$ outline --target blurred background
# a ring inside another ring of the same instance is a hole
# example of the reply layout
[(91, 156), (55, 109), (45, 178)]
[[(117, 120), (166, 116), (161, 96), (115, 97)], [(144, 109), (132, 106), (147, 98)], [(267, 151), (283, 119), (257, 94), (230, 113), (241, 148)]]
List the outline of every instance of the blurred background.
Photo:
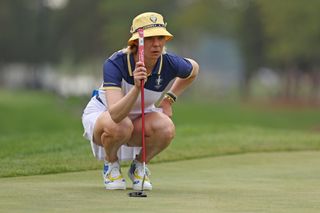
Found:
[(83, 129), (81, 121), (82, 112), (91, 96), (92, 90), (98, 88), (102, 82), (102, 67), (104, 60), (116, 51), (125, 47), (129, 38), (132, 19), (141, 12), (154, 11), (163, 14), (169, 31), (174, 35), (174, 39), (167, 43), (167, 49), (182, 56), (195, 59), (200, 65), (200, 74), (192, 86), (186, 90), (174, 107), (174, 122), (177, 127), (176, 138), (169, 148), (155, 158), (152, 162), (161, 162), (231, 154), (254, 152), (320, 150), (320, 23), (320, 0), (164, 0), (160, 1), (146, 0), (0, 0), (0, 177), (67, 172), (102, 168), (94, 158), (86, 140), (82, 137)]
[(203, 100), (213, 101), (233, 99), (275, 102), (279, 103), (316, 105), (320, 104), (320, 21), (320, 1), (316, 0), (301, 1), (301, 0), (166, 0), (159, 1), (141, 0), (130, 1), (120, 0), (116, 1), (110, 0), (0, 0), (0, 88), (12, 90), (42, 90), (49, 91), (64, 97), (77, 96), (90, 96), (92, 89), (99, 87), (102, 77), (102, 62), (114, 52), (126, 46), (132, 19), (141, 12), (150, 11), (160, 12), (168, 23), (167, 28), (176, 37), (166, 45), (169, 50), (186, 57), (194, 58), (200, 64), (201, 73), (196, 83), (184, 94), (184, 98), (195, 98), (199, 97)]

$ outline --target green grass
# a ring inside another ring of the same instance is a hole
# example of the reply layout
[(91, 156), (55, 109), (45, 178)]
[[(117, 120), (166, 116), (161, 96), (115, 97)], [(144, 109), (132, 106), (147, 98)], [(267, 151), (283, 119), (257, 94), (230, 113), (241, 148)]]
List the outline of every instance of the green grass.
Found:
[(3, 178), (0, 182), (0, 212), (22, 213), (55, 212), (75, 212), (79, 213), (112, 212), (122, 212), (139, 213), (150, 212), (189, 213), (193, 212), (204, 213), (214, 212), (221, 213), (245, 213), (249, 212), (274, 213), (299, 213), (303, 212), (314, 213), (320, 212), (320, 168), (315, 165), (320, 165), (320, 152), (306, 151), (308, 152), (297, 152), (257, 153), (190, 160), (150, 165), (154, 190), (147, 192), (148, 198), (131, 198), (126, 195), (132, 190), (120, 191), (107, 191), (103, 188), (100, 171), (89, 171), (70, 173), (23, 177)]
[[(320, 111), (313, 109), (284, 109), (245, 105), (238, 103), (197, 103), (181, 101), (174, 108), (174, 117), (177, 133), (173, 142), (169, 148), (155, 158), (152, 163), (158, 162), (171, 161), (213, 156), (251, 152), (282, 151), (309, 150), (320, 150), (320, 134), (312, 129), (320, 126)], [(50, 93), (30, 91), (0, 91), (0, 177), (5, 177), (25, 175), (44, 174), (97, 169), (101, 167), (101, 163), (97, 162), (92, 156), (89, 144), (82, 136), (81, 112), (89, 98), (64, 98), (55, 96)]]

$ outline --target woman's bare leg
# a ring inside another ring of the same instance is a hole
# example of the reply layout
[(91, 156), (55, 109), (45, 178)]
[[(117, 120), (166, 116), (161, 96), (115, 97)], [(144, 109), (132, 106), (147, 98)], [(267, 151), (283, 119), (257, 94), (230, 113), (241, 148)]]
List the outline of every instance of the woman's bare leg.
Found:
[[(171, 119), (166, 115), (162, 113), (158, 112), (152, 112), (154, 113), (149, 113), (145, 115), (145, 133), (146, 155), (146, 164), (155, 156), (165, 149), (171, 142), (175, 135), (175, 127)], [(128, 143), (131, 146), (141, 146), (141, 117), (133, 121), (133, 125), (134, 127), (132, 137)], [(137, 158), (138, 161), (142, 162), (142, 157), (140, 153)]]
[(96, 122), (94, 130), (94, 143), (104, 147), (106, 154), (106, 160), (111, 163), (118, 160), (117, 153), (118, 149), (124, 144), (127, 144), (132, 135), (133, 129), (133, 125), (130, 119), (127, 117), (120, 122), (116, 124), (111, 118), (109, 112), (106, 111), (100, 115)]

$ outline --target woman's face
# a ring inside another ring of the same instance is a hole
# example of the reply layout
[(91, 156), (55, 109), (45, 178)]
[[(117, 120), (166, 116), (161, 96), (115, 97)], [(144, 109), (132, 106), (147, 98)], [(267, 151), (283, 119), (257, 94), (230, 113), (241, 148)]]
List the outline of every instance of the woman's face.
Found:
[(151, 59), (155, 60), (159, 58), (162, 53), (164, 47), (166, 42), (166, 40), (164, 36), (153, 36), (151, 37), (145, 37), (144, 42), (144, 51), (145, 59)]

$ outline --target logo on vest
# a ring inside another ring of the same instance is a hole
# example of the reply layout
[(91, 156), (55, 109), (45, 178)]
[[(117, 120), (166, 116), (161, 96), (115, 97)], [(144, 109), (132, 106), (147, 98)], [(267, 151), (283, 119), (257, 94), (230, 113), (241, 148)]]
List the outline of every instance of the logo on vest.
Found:
[(156, 83), (155, 88), (158, 89), (162, 86), (161, 81), (162, 83), (163, 79), (162, 80), (160, 75), (158, 75), (158, 77), (155, 81)]

